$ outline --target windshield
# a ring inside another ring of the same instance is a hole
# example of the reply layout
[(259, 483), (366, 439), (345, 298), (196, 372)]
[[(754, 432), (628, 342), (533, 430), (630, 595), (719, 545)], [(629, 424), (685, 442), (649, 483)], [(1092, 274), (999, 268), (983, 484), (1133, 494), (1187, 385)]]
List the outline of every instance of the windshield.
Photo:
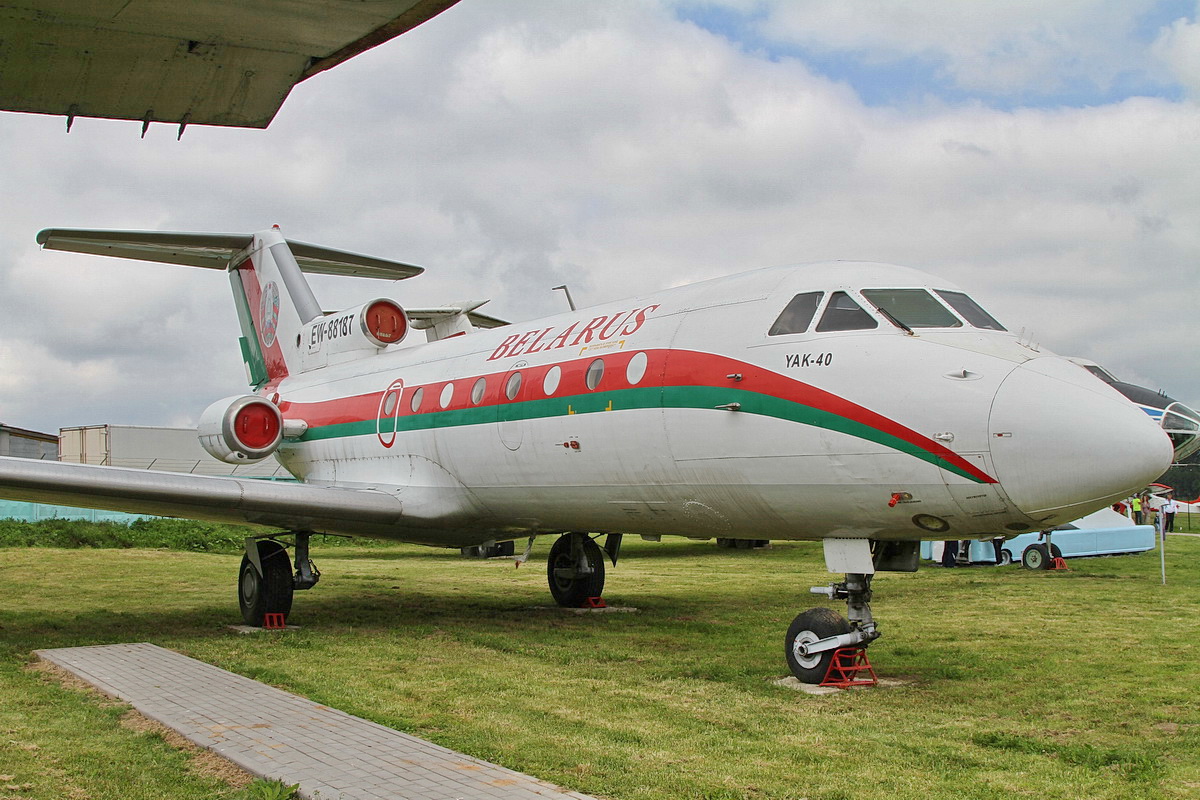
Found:
[(844, 291), (836, 291), (832, 295), (816, 329), (819, 332), (860, 330), (874, 329), (878, 327), (878, 322)]
[(961, 327), (963, 323), (924, 289), (864, 289), (861, 294), (887, 316), (894, 319), (901, 327), (916, 328), (944, 328)]
[(824, 292), (817, 291), (798, 294), (794, 296), (776, 320), (770, 329), (768, 335), (774, 336), (779, 335), (805, 332), (813, 319)]
[(1168, 406), (1165, 411), (1161, 425), (1170, 438), (1174, 447), (1176, 461), (1181, 461), (1200, 449), (1200, 414), (1181, 403), (1175, 402)]
[(1008, 330), (966, 294), (961, 292), (945, 290), (935, 290), (936, 294), (944, 300), (970, 323), (973, 327), (989, 330), (1004, 331)]

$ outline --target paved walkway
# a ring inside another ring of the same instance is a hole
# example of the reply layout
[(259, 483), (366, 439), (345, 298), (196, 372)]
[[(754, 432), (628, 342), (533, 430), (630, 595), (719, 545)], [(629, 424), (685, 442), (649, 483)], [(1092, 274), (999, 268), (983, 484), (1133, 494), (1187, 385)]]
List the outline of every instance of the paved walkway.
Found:
[(39, 657), (65, 669), (104, 692), (130, 703), (135, 709), (254, 774), (300, 785), (300, 797), (326, 800), (593, 800), (587, 797), (302, 698), (152, 644), (138, 643), (36, 651)]

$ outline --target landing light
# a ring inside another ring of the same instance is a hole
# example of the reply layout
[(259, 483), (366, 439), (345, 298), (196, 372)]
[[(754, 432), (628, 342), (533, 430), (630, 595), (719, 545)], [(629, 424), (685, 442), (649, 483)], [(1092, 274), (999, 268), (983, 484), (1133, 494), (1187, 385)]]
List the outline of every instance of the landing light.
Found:
[(950, 530), (950, 524), (945, 520), (935, 516), (926, 514), (917, 514), (911, 520), (916, 526), (928, 531), (936, 533), (943, 533)]

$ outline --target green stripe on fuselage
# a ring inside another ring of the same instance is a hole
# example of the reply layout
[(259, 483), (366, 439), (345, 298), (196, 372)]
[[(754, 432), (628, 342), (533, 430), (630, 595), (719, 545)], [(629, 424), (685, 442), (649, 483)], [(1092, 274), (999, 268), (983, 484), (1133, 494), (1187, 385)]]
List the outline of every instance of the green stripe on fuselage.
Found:
[[(980, 479), (920, 446), (873, 427), (827, 411), (773, 396), (738, 389), (700, 386), (666, 386), (628, 389), (602, 393), (508, 403), (500, 405), (400, 416), (396, 421), (396, 433), (512, 421), (552, 418), (572, 415), (664, 407), (671, 408), (713, 409), (731, 403), (740, 403), (738, 413), (765, 416), (838, 432), (879, 444), (915, 457), (977, 483)], [(358, 421), (310, 428), (299, 441), (309, 441), (374, 434), (378, 432), (377, 419)], [(383, 426), (385, 433), (391, 435), (391, 418)]]

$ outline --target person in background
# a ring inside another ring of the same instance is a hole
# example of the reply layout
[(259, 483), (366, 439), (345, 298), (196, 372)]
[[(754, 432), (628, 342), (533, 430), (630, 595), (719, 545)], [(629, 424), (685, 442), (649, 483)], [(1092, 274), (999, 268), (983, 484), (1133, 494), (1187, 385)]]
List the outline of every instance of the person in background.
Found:
[(1133, 521), (1135, 525), (1139, 525), (1143, 524), (1143, 503), (1141, 495), (1134, 495), (1131, 500), (1131, 505), (1133, 516)]
[(1159, 510), (1160, 518), (1160, 531), (1165, 542), (1167, 532), (1173, 532), (1174, 528), (1174, 519), (1178, 509), (1178, 505), (1173, 496), (1173, 492), (1168, 492)]

